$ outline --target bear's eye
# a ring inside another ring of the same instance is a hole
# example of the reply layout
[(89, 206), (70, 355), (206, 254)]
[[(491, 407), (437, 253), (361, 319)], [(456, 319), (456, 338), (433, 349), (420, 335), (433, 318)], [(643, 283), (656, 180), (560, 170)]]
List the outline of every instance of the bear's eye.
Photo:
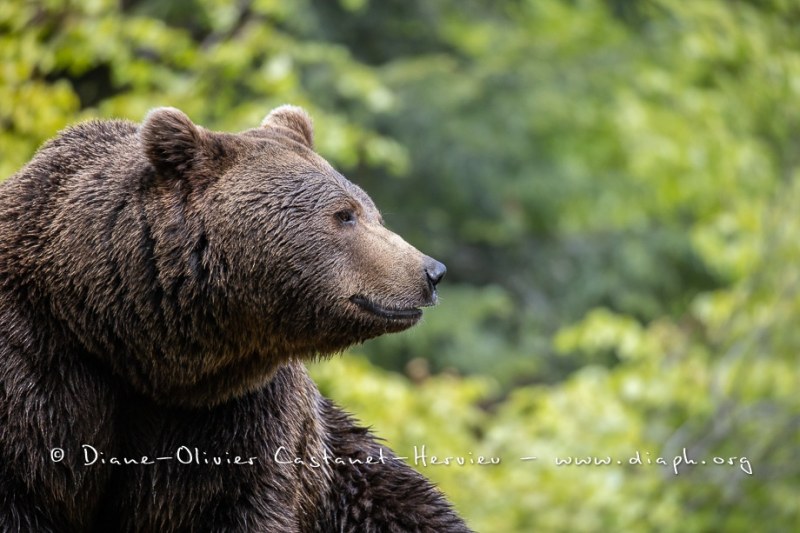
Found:
[(355, 211), (351, 209), (343, 209), (345, 210), (338, 211), (335, 215), (336, 219), (343, 225), (352, 226), (356, 224), (357, 217)]

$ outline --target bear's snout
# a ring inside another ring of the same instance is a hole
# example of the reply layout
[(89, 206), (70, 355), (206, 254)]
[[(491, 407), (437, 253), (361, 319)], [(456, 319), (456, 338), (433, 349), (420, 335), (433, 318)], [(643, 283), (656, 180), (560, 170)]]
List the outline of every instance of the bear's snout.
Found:
[(424, 269), (431, 291), (433, 292), (446, 273), (447, 270), (444, 264), (430, 257), (426, 256), (424, 260)]

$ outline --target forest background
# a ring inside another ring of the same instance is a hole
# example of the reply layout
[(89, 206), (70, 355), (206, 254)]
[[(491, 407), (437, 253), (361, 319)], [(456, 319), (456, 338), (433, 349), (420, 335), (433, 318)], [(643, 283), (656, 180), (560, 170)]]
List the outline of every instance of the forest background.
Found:
[[(800, 2), (793, 0), (496, 0), (176, 0), (13, 0), (0, 3), (0, 180), (18, 171), (42, 142), (76, 120), (107, 116), (140, 121), (150, 108), (172, 104), (212, 129), (235, 131), (253, 127), (272, 107), (286, 102), (304, 106), (315, 119), (317, 150), (376, 200), (390, 228), (449, 267), (440, 302), (414, 330), (371, 342), (311, 369), (322, 390), (374, 428), (401, 455), (460, 456), (467, 465), (415, 465), (442, 488), (474, 529), (485, 532), (791, 531), (800, 523), (800, 111)], [(575, 458), (610, 460), (610, 465), (574, 465)], [(469, 464), (480, 456), (501, 458), (496, 466)]]

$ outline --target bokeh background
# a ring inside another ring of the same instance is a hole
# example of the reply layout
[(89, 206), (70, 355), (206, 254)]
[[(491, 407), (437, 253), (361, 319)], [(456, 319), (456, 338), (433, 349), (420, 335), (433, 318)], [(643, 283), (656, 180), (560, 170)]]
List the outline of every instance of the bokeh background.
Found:
[[(322, 390), (352, 411), (404, 456), (425, 444), (428, 455), (502, 458), (499, 466), (417, 466), (440, 485), (474, 529), (485, 532), (796, 531), (800, 520), (800, 2), (793, 0), (439, 0), (85, 0), (6, 0), (0, 3), (0, 179), (13, 175), (43, 141), (76, 120), (98, 117), (140, 119), (153, 107), (172, 104), (212, 129), (235, 131), (254, 127), (272, 107), (287, 102), (305, 106), (315, 120), (318, 151), (374, 197), (390, 227), (449, 267), (439, 306), (410, 332), (373, 341), (311, 369)], [(612, 459), (608, 466), (555, 465), (568, 457)], [(698, 461), (672, 470), (674, 457)]]

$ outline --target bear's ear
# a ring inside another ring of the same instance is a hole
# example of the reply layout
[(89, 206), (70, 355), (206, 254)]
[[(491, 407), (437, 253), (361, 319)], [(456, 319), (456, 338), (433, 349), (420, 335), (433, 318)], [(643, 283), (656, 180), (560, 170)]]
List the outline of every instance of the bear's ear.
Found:
[(223, 163), (228, 158), (222, 142), (214, 137), (215, 134), (194, 124), (185, 113), (175, 108), (163, 107), (150, 111), (142, 123), (140, 133), (147, 157), (161, 175), (171, 177), (192, 179), (201, 177), (208, 178), (215, 177), (224, 170)]
[(302, 144), (313, 150), (313, 130), (312, 121), (308, 114), (301, 108), (297, 106), (287, 105), (283, 105), (271, 111), (262, 122), (260, 127), (277, 129), (282, 134)]

